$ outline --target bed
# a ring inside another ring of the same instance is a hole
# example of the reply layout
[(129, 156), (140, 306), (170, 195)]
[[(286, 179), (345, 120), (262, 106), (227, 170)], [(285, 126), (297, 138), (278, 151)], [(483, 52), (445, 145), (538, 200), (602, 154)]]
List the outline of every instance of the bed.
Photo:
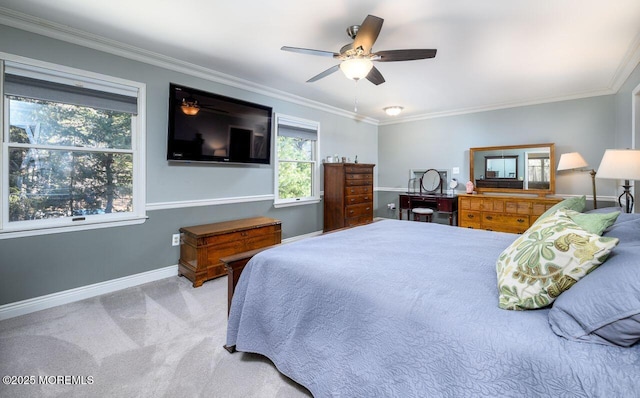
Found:
[[(271, 359), (279, 371), (306, 387), (316, 397), (615, 397), (640, 396), (640, 343), (627, 347), (583, 341), (585, 336), (561, 337), (550, 327), (549, 314), (551, 307), (527, 311), (510, 311), (499, 308), (496, 278), (496, 259), (519, 235), (451, 227), (439, 224), (392, 220), (385, 220), (275, 247), (255, 255), (244, 270), (235, 291), (228, 323), (227, 346), (243, 352), (259, 353)], [(584, 278), (585, 284), (617, 257), (626, 264), (640, 258), (640, 218), (622, 214), (611, 229), (623, 236), (607, 262)], [(560, 296), (557, 301), (580, 285), (581, 281)], [(633, 282), (640, 285), (640, 276)]]

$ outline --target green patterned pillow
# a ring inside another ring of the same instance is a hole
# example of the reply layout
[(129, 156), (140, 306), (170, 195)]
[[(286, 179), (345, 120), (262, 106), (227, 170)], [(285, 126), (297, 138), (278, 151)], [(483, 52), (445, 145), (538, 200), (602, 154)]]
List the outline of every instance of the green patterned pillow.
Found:
[(541, 308), (550, 304), (564, 291), (605, 261), (611, 251), (619, 242), (618, 238), (602, 237), (586, 231), (580, 227), (566, 214), (566, 210), (561, 209), (533, 226), (500, 254), (496, 264), (499, 294), (499, 308), (513, 310), (521, 310)]
[(564, 209), (570, 209), (575, 211), (580, 212), (584, 211), (586, 204), (586, 195), (581, 195), (583, 196), (577, 197), (567, 198), (556, 204), (547, 210), (541, 215), (538, 218), (533, 225), (537, 224), (546, 218), (554, 214), (557, 210)]
[(601, 236), (607, 228), (614, 224), (620, 214), (620, 211), (605, 213), (595, 213), (587, 214), (567, 209), (566, 214), (577, 224), (582, 228), (587, 231)]

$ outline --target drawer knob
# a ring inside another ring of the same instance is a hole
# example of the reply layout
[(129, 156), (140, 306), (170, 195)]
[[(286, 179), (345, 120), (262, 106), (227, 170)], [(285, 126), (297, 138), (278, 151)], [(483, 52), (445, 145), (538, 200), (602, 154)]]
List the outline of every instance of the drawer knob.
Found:
[(524, 223), (525, 220), (523, 219), (517, 219), (517, 222), (522, 223)]
[(470, 214), (468, 214), (467, 217), (472, 219), (473, 217), (474, 219), (474, 215)]
[(370, 207), (367, 207), (366, 210), (370, 210)]
[(491, 216), (486, 216), (487, 221), (488, 220), (492, 220), (494, 218)]

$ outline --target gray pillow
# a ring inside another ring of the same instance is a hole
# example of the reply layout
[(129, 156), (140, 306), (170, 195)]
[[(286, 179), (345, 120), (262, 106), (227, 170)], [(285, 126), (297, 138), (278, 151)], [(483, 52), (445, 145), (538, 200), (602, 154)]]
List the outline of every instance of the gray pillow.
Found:
[(555, 333), (570, 340), (627, 347), (640, 342), (640, 278), (640, 214), (621, 214), (617, 222), (602, 235), (621, 239), (619, 245), (610, 255), (606, 263), (597, 268), (557, 298), (548, 314), (551, 327)]

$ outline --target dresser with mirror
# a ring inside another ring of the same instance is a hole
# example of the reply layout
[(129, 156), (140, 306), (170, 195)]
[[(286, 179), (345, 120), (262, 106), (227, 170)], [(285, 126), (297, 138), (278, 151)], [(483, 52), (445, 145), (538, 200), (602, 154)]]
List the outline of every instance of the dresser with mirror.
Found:
[(540, 215), (563, 199), (551, 196), (555, 193), (555, 147), (553, 143), (498, 146), (470, 148), (469, 155), (471, 181), (474, 185), (474, 194), (459, 194), (458, 201), (459, 219), (458, 224), (462, 227), (517, 233), (522, 233), (528, 229)]

